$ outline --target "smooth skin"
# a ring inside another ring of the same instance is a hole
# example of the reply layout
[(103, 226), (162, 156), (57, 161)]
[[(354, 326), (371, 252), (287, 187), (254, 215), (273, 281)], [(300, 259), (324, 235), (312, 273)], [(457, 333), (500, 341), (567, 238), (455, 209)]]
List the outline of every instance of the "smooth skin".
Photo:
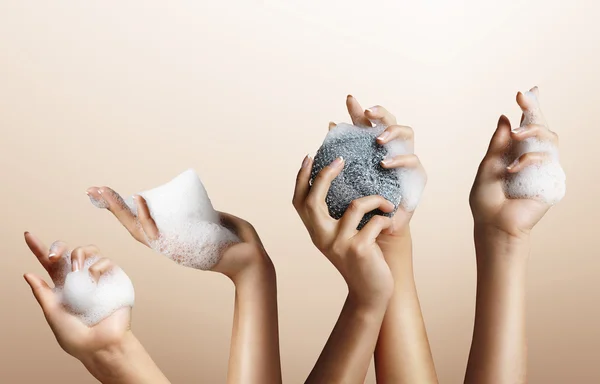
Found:
[[(39, 276), (29, 273), (24, 276), (41, 308), (47, 321), (59, 344), (64, 351), (81, 361), (88, 371), (99, 381), (106, 384), (135, 384), (139, 383), (158, 384), (165, 384), (169, 382), (131, 331), (131, 307), (120, 308), (110, 316), (90, 328), (65, 309), (58, 296), (50, 286)], [(65, 243), (55, 242), (50, 249), (32, 234), (25, 232), (25, 240), (29, 248), (49, 274), (55, 285), (63, 285), (65, 277), (62, 273), (61, 263), (66, 261), (61, 257), (69, 249)], [(86, 258), (100, 255), (99, 249), (92, 245), (73, 249), (71, 256), (74, 271), (82, 267)], [(116, 266), (111, 260), (102, 257), (88, 268), (95, 281)]]
[[(377, 382), (398, 384), (407, 383), (437, 383), (437, 377), (419, 301), (413, 272), (412, 249), (412, 241), (409, 223), (415, 211), (409, 212), (401, 205), (393, 217), (393, 231), (380, 234), (376, 240), (392, 273), (394, 280), (394, 291), (388, 306), (381, 328), (374, 356)], [(414, 132), (411, 127), (398, 125), (395, 117), (383, 107), (377, 106), (364, 110), (355, 98), (349, 95), (346, 102), (353, 124), (368, 129), (374, 124), (387, 126), (377, 139), (378, 144), (383, 145), (393, 140), (402, 140), (408, 143), (410, 149), (414, 150)], [(421, 188), (425, 187), (426, 173), (418, 157), (414, 153), (383, 160), (381, 164), (382, 168), (411, 168), (420, 173), (423, 182)]]
[[(275, 268), (252, 225), (244, 220), (226, 213), (219, 213), (222, 224), (235, 232), (242, 241), (227, 248), (219, 262), (213, 267), (212, 271), (222, 273), (231, 279), (235, 286), (234, 314), (227, 379), (230, 384), (245, 383), (281, 383), (282, 379), (281, 370), (278, 327), (277, 289)], [(161, 235), (142, 196), (135, 196), (134, 201), (137, 207), (138, 217), (134, 215), (117, 193), (108, 187), (92, 187), (86, 192), (95, 199), (104, 202), (107, 208), (131, 234), (136, 240), (149, 247), (149, 241), (155, 240)]]
[[(504, 195), (503, 180), (507, 173), (516, 173), (531, 165), (540, 164), (550, 159), (546, 153), (525, 154), (508, 166), (504, 160), (509, 153), (511, 143), (518, 142), (530, 137), (558, 144), (558, 136), (549, 130), (537, 103), (527, 98), (520, 91), (517, 95), (517, 102), (524, 113), (531, 112), (539, 118), (531, 125), (511, 131), (511, 126), (507, 117), (501, 116), (487, 152), (479, 168), (470, 196), (470, 203), (474, 221), (474, 236), (477, 264), (477, 288), (475, 321), (472, 344), (464, 383), (482, 384), (527, 383), (527, 345), (525, 312), (526, 308), (526, 271), (530, 248), (530, 232), (551, 207), (539, 199), (509, 199)], [(531, 91), (538, 95), (538, 90), (536, 86)]]

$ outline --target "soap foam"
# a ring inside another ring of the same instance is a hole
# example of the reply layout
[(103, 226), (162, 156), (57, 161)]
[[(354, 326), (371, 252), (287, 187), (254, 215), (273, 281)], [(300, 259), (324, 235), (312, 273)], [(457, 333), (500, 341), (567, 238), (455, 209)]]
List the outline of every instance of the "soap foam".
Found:
[[(550, 205), (556, 204), (564, 197), (566, 190), (566, 176), (559, 162), (559, 151), (553, 143), (532, 137), (519, 142), (515, 141), (506, 159), (507, 166), (525, 153), (540, 152), (547, 154), (549, 160), (541, 164), (533, 164), (514, 174), (507, 174), (504, 185), (507, 197), (517, 199), (538, 199)], [(525, 112), (521, 127), (533, 124), (546, 125), (536, 95), (530, 91), (523, 94), (534, 107)]]
[(100, 259), (97, 255), (86, 259), (83, 268), (72, 273), (71, 252), (66, 252), (60, 261), (55, 262), (58, 269), (54, 278), (55, 286), (54, 290), (59, 296), (66, 309), (78, 318), (85, 324), (90, 327), (100, 322), (121, 308), (134, 306), (135, 293), (132, 282), (122, 269), (116, 266), (101, 275), (97, 283), (89, 272), (89, 268)]
[(376, 138), (387, 128), (381, 125), (371, 128), (364, 128), (344, 123), (340, 123), (329, 131), (315, 157), (311, 174), (311, 185), (319, 172), (340, 156), (344, 159), (344, 169), (333, 181), (327, 195), (326, 200), (330, 215), (336, 219), (341, 218), (351, 202), (359, 198), (372, 195), (380, 195), (394, 204), (394, 211), (390, 213), (385, 213), (377, 209), (366, 214), (359, 224), (358, 229), (362, 228), (373, 215), (392, 216), (400, 206), (408, 211), (412, 211), (416, 208), (425, 185), (425, 179), (417, 169), (402, 168), (390, 169), (383, 168), (379, 163), (387, 157), (394, 157), (399, 155), (414, 154), (409, 141), (397, 139), (383, 145), (377, 143)]
[[(238, 237), (228, 229), (221, 225), (219, 215), (214, 209), (206, 191), (199, 177), (193, 169), (189, 169), (178, 176), (171, 181), (154, 189), (139, 193), (146, 201), (150, 212), (160, 232), (159, 240), (149, 242), (150, 247), (181, 265), (203, 270), (208, 270), (214, 267), (219, 261), (224, 250), (229, 246), (240, 241)], [(132, 196), (124, 200), (126, 204), (137, 217), (137, 210)]]

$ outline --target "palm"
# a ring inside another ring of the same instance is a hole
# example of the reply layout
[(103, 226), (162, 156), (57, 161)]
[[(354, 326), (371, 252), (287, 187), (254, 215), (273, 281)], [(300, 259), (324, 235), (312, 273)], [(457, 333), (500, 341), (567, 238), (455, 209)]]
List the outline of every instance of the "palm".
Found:
[(89, 327), (83, 323), (77, 317), (70, 313), (60, 304), (55, 311), (47, 314), (47, 320), (56, 336), (59, 345), (68, 353), (77, 357), (75, 355), (84, 351), (93, 351), (105, 349), (116, 344), (123, 339), (123, 334), (130, 330), (131, 312), (130, 307), (120, 309), (94, 326)]

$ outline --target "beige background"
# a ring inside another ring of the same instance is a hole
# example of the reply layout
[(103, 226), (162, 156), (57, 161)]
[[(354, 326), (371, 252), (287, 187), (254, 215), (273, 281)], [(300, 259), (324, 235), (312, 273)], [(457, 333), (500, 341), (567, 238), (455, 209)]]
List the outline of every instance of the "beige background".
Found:
[(0, 260), (0, 383), (93, 383), (81, 365), (58, 348), (21, 274), (43, 271), (21, 240), (25, 229), (49, 242), (60, 238), (73, 245), (96, 244), (130, 274), (137, 291), (134, 330), (173, 383), (224, 382), (232, 316), (233, 286), (221, 275), (182, 268), (135, 243), (108, 213), (92, 208), (83, 191), (91, 185), (109, 185), (127, 194), (164, 182), (190, 166), (199, 172), (216, 207), (244, 217), (256, 226), (278, 269), (283, 377), (290, 384), (304, 381), (338, 316), (345, 294), (345, 285), (332, 266), (313, 247), (290, 203), (295, 174), (306, 152), (315, 152), (325, 134), (328, 121), (347, 121), (343, 100), (351, 92), (367, 107), (380, 103), (395, 113), (401, 123), (415, 127), (417, 149), (431, 180), (413, 222), (417, 282), (441, 383), (461, 383), (469, 347), (474, 308), (475, 266), (467, 198), (473, 176), (501, 112), (517, 123), (519, 115), (514, 93), (539, 84), (546, 117), (561, 137), (562, 162), (569, 178), (567, 197), (535, 228), (529, 278), (530, 383), (600, 383), (600, 255), (598, 241), (600, 138), (599, 128), (600, 5), (593, 1), (505, 1), (493, 6), (480, 1), (375, 1), (243, 1), (238, 2), (176, 1), (105, 2), (0, 0), (0, 108), (1, 222), (2, 256)]

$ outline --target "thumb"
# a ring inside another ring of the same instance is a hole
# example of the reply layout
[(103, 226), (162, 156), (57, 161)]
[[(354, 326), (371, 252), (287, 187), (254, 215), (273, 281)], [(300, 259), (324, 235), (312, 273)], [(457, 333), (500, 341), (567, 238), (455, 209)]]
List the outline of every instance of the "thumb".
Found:
[(55, 295), (53, 291), (44, 280), (40, 277), (29, 273), (24, 275), (24, 278), (31, 288), (34, 296), (38, 302), (43, 311), (45, 315), (48, 315), (52, 308), (55, 302)]
[(517, 95), (516, 100), (523, 113), (522, 117), (521, 126), (524, 126), (532, 124), (545, 125), (545, 120), (540, 106), (539, 99), (539, 92), (537, 87), (533, 87), (530, 91), (524, 93), (518, 92)]

